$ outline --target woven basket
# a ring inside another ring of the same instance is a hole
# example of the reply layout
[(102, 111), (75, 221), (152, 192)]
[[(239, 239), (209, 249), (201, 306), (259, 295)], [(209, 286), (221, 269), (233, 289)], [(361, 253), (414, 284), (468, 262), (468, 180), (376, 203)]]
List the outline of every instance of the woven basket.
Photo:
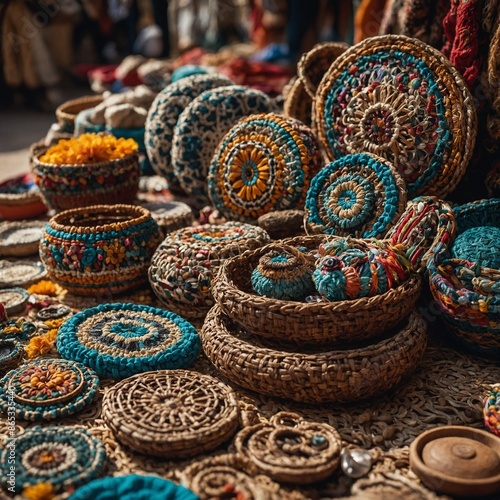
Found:
[(97, 295), (101, 294), (105, 297), (132, 289), (147, 281), (147, 270), (151, 258), (159, 242), (158, 225), (152, 218), (148, 210), (141, 207), (129, 205), (98, 205), (61, 212), (52, 218), (47, 225), (40, 246), (40, 257), (51, 279), (63, 286), (72, 293), (79, 295)]
[(291, 210), (273, 211), (263, 215), (258, 218), (258, 225), (268, 233), (272, 239), (279, 239), (299, 235), (304, 233), (303, 223), (304, 217), (304, 212), (300, 210), (289, 209)]
[(307, 91), (303, 81), (299, 78), (295, 78), (289, 85), (285, 92), (284, 88), (284, 101), (283, 110), (285, 115), (299, 120), (308, 126), (312, 126), (313, 122), (312, 113), (313, 101)]
[(461, 75), (439, 51), (418, 40), (399, 35), (386, 35), (367, 39), (344, 52), (330, 68), (320, 83), (315, 100), (318, 133), (325, 145), (328, 157), (333, 160), (348, 154), (371, 153), (384, 158), (394, 165), (404, 178), (410, 197), (423, 194), (443, 198), (455, 188), (465, 172), (473, 151), (477, 132), (477, 119), (474, 101)]
[(107, 425), (111, 428), (117, 440), (138, 452), (156, 456), (167, 457), (174, 459), (189, 457), (214, 449), (232, 436), (239, 424), (239, 408), (235, 393), (231, 388), (213, 377), (186, 370), (165, 370), (139, 374), (119, 382), (107, 391), (104, 397), (102, 416)]
[(85, 96), (69, 100), (60, 105), (56, 110), (56, 116), (59, 124), (63, 132), (72, 133), (74, 132), (75, 119), (79, 112), (86, 109), (95, 107), (103, 101), (103, 96), (99, 95), (93, 96)]
[(457, 206), (452, 209), (456, 220), (457, 234), (458, 235), (470, 228), (482, 226), (489, 226), (500, 227), (500, 198), (479, 200), (462, 205)]
[[(250, 278), (261, 257), (275, 246), (267, 245), (256, 250), (247, 252), (224, 263), (217, 276), (212, 290), (214, 298), (225, 314), (253, 334), (272, 339), (312, 344), (342, 342), (371, 338), (396, 325), (410, 313), (420, 295), (421, 281), (417, 275), (413, 275), (401, 285), (382, 294), (373, 297), (337, 302), (323, 302), (309, 303), (271, 299), (257, 295), (252, 291)], [(310, 244), (313, 248), (316, 240), (312, 239)]]
[(43, 234), (43, 229), (46, 223), (42, 221), (36, 221), (32, 222), (26, 221), (20, 222), (12, 222), (0, 224), (0, 256), (6, 256), (23, 257), (31, 255), (37, 255), (40, 241)]
[(2, 374), (6, 373), (15, 368), (16, 368), (23, 357), (24, 351), (22, 344), (18, 341), (14, 339), (0, 339), (0, 373)]
[(423, 356), (427, 343), (425, 323), (416, 312), (411, 313), (401, 329), (376, 343), (353, 348), (328, 351), (323, 347), (311, 353), (294, 351), (290, 349), (271, 347), (245, 331), (240, 330), (224, 316), (219, 306), (215, 306), (208, 314), (201, 333), (203, 349), (208, 358), (221, 373), (238, 385), (262, 394), (291, 399), (300, 402), (318, 403), (355, 401), (375, 396), (395, 386), (418, 365)]
[(41, 215), (47, 213), (47, 207), (44, 203), (40, 191), (33, 181), (30, 175), (27, 174), (13, 179), (0, 184), (0, 217), (9, 221), (13, 221), (30, 219)]
[(186, 203), (175, 201), (147, 201), (145, 202), (139, 202), (139, 204), (150, 211), (153, 219), (158, 223), (163, 240), (167, 235), (167, 234), (191, 225), (193, 221), (194, 217), (192, 210)]

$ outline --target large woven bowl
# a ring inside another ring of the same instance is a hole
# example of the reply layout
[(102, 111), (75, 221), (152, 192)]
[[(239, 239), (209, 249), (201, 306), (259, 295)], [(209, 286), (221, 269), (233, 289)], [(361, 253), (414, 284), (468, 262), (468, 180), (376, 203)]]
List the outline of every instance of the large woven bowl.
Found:
[(127, 291), (147, 281), (147, 271), (150, 259), (159, 242), (158, 224), (152, 219), (149, 211), (141, 207), (129, 205), (96, 205), (62, 212), (52, 218), (47, 225), (40, 246), (40, 257), (50, 277), (71, 292), (80, 295), (102, 295), (107, 296)]
[[(421, 281), (418, 276), (413, 275), (401, 285), (382, 294), (373, 297), (335, 302), (316, 302), (310, 303), (272, 299), (255, 294), (252, 289), (250, 277), (260, 258), (273, 248), (272, 244), (247, 252), (224, 263), (219, 272), (212, 290), (214, 298), (226, 315), (253, 334), (274, 339), (314, 344), (327, 342), (332, 343), (371, 338), (396, 325), (410, 313), (420, 295)], [(294, 239), (299, 243), (303, 240), (314, 245), (315, 239), (305, 239)]]
[(311, 353), (297, 352), (288, 348), (275, 348), (240, 329), (226, 318), (219, 307), (215, 306), (208, 314), (201, 333), (203, 349), (208, 358), (221, 373), (237, 384), (259, 393), (291, 399), (300, 402), (318, 403), (355, 401), (375, 396), (395, 386), (418, 365), (424, 353), (427, 343), (425, 323), (416, 312), (411, 313), (407, 320), (399, 330), (376, 343), (346, 349), (330, 350), (319, 348)]

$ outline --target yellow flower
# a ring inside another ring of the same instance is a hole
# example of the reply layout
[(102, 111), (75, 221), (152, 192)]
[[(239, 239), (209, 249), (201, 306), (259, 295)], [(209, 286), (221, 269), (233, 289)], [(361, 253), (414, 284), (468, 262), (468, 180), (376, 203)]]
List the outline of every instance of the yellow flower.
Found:
[(248, 146), (244, 149), (242, 149), (234, 159), (229, 176), (229, 180), (234, 190), (236, 190), (239, 197), (245, 200), (252, 200), (260, 196), (266, 189), (266, 185), (269, 178), (269, 164), (267, 159), (259, 150), (252, 146)]
[(49, 483), (42, 482), (31, 486), (26, 487), (23, 491), (22, 496), (29, 500), (52, 500), (55, 496), (55, 491), (53, 486)]
[(28, 358), (31, 359), (40, 356), (49, 352), (53, 348), (53, 343), (47, 335), (39, 335), (31, 338), (28, 344), (25, 348)]
[(58, 319), (47, 320), (43, 323), (50, 329), (59, 329), (65, 320), (64, 318), (60, 318)]
[(109, 245), (103, 246), (103, 250), (105, 251), (107, 255), (105, 260), (106, 264), (110, 264), (117, 265), (123, 261), (125, 257), (125, 248), (118, 243), (115, 242)]
[(42, 280), (32, 285), (28, 289), (29, 294), (37, 294), (50, 296), (54, 296), (57, 294), (58, 288), (56, 284), (49, 280)]

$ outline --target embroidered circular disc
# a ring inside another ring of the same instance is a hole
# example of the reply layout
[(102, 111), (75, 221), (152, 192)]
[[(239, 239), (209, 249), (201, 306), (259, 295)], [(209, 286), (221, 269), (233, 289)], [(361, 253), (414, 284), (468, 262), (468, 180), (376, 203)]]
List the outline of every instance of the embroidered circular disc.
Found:
[(221, 75), (200, 74), (185, 78), (166, 87), (157, 95), (149, 110), (145, 126), (145, 142), (147, 154), (153, 168), (157, 174), (165, 177), (168, 181), (170, 189), (175, 192), (182, 191), (172, 166), (171, 149), (175, 126), (182, 111), (199, 95), (203, 92), (217, 87), (230, 85), (234, 83), (228, 78)]
[(17, 418), (33, 421), (50, 420), (74, 414), (92, 402), (98, 390), (99, 380), (94, 372), (82, 364), (62, 359), (44, 359), (25, 364), (10, 372), (0, 380), (0, 411), (6, 413), (11, 403), (10, 395), (12, 395)]
[(137, 375), (121, 381), (109, 389), (104, 396), (102, 417), (120, 442), (139, 452), (152, 455), (177, 458), (189, 457), (215, 448), (229, 438), (237, 428), (239, 411), (236, 396), (232, 389), (213, 377), (192, 371), (176, 370), (172, 371), (159, 371)]
[(0, 372), (5, 373), (12, 369), (16, 367), (23, 356), (24, 352), (22, 344), (18, 340), (14, 339), (0, 339)]
[(172, 161), (175, 173), (183, 189), (194, 197), (202, 205), (209, 203), (207, 193), (207, 177), (214, 152), (223, 136), (242, 118), (252, 114), (272, 111), (274, 107), (273, 101), (263, 92), (242, 86), (229, 86), (206, 91), (190, 103), (180, 116), (174, 132), (172, 151)]
[[(106, 458), (105, 446), (86, 430), (67, 426), (43, 427), (36, 426), (27, 430), (21, 436), (16, 436), (14, 465), (16, 473), (16, 489), (20, 491), (24, 488), (43, 482), (49, 483), (58, 491), (65, 490), (76, 487), (97, 477), (102, 473)], [(0, 459), (2, 464), (8, 471), (9, 448), (5, 446)]]
[(306, 200), (307, 223), (313, 231), (342, 236), (354, 236), (360, 238), (381, 237), (401, 215), (406, 205), (406, 192), (404, 182), (395, 169), (382, 159), (366, 154), (348, 155), (327, 165), (313, 178)]
[(333, 160), (348, 154), (367, 152), (384, 158), (394, 165), (406, 181), (409, 196), (425, 194), (443, 198), (454, 189), (463, 175), (473, 151), (477, 128), (476, 113), (472, 97), (459, 73), (440, 52), (418, 40), (398, 35), (388, 35), (367, 39), (344, 52), (330, 68), (320, 83), (316, 98), (316, 115), (319, 135), (325, 145), (328, 157)]
[(35, 315), (36, 319), (43, 321), (58, 319), (62, 318), (71, 314), (72, 314), (72, 310), (69, 307), (62, 304), (53, 304), (55, 305), (50, 305), (39, 310)]
[(0, 263), (0, 288), (21, 286), (20, 287), (28, 286), (40, 280), (45, 277), (47, 273), (41, 263), (29, 261), (21, 261), (11, 262), (3, 260)]
[(21, 222), (13, 222), (0, 224), (0, 256), (8, 256), (21, 257), (38, 254), (39, 243), (43, 235), (43, 230), (46, 224), (44, 221), (38, 221), (30, 222), (25, 221)]
[(0, 290), (0, 301), (4, 306), (6, 312), (8, 316), (13, 315), (19, 313), (23, 311), (28, 300), (30, 295), (25, 289), (21, 288), (9, 288)]
[(319, 143), (313, 132), (303, 124), (293, 119), (270, 113), (252, 116), (239, 122), (224, 138), (216, 150), (211, 164), (208, 182), (210, 199), (216, 208), (230, 220), (255, 221), (262, 215), (274, 210), (282, 210), (303, 207), (308, 187), (312, 178), (323, 165)]
[(113, 500), (117, 499), (126, 500), (199, 500), (199, 497), (183, 486), (177, 485), (171, 481), (154, 476), (126, 475), (125, 476), (109, 477), (95, 480), (79, 488), (68, 500)]
[(85, 310), (75, 315), (63, 324), (57, 336), (57, 348), (62, 357), (81, 362), (94, 369), (100, 377), (123, 378), (138, 373), (161, 369), (186, 368), (194, 362), (200, 349), (200, 340), (195, 328), (184, 319), (171, 312), (143, 305), (127, 304), (106, 304)]

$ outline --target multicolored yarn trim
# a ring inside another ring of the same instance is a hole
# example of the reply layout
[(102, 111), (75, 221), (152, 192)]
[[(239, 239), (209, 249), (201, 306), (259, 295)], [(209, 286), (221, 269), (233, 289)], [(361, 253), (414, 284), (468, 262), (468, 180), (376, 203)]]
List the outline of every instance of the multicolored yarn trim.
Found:
[[(98, 477), (102, 472), (106, 459), (106, 453), (103, 444), (91, 435), (87, 430), (68, 426), (46, 427), (40, 427), (36, 426), (29, 429), (15, 439), (14, 465), (16, 473), (15, 490), (19, 491), (29, 486), (44, 482), (50, 483), (58, 492), (68, 491)], [(12, 448), (7, 445), (0, 456), (0, 460), (4, 471), (8, 471), (9, 467)], [(4, 485), (7, 478), (4, 472), (3, 477)]]
[(490, 199), (479, 200), (454, 207), (453, 212), (455, 216), (457, 228), (457, 235), (458, 235), (470, 228), (482, 226), (491, 226), (500, 227), (500, 198), (492, 198)]
[(260, 257), (258, 265), (252, 272), (251, 277), (252, 288), (259, 295), (282, 300), (302, 300), (307, 296), (314, 292), (315, 288), (312, 279), (313, 268), (310, 262), (303, 253), (292, 247), (282, 246), (270, 251), (261, 257)]
[(474, 262), (481, 266), (500, 270), (500, 227), (483, 226), (468, 229), (459, 235), (454, 242), (451, 248), (452, 257)]
[(96, 307), (87, 309), (75, 315), (63, 324), (57, 336), (57, 348), (62, 357), (84, 363), (95, 371), (99, 376), (119, 379), (143, 372), (165, 369), (188, 368), (195, 360), (200, 350), (200, 339), (194, 327), (184, 319), (171, 312), (143, 305), (117, 303), (100, 305)]
[(305, 203), (307, 223), (311, 231), (344, 236), (352, 236), (364, 238), (383, 236), (404, 211), (406, 204), (406, 188), (403, 180), (391, 165), (382, 159), (368, 154), (357, 154), (346, 156), (327, 165), (312, 179)]
[(472, 97), (459, 73), (440, 52), (419, 40), (399, 35), (387, 35), (367, 39), (346, 50), (335, 62), (320, 83), (316, 96), (316, 115), (319, 137), (325, 142), (328, 157), (333, 160), (348, 154), (364, 152), (375, 154), (388, 160), (403, 175), (410, 196), (425, 194), (443, 197), (454, 189), (463, 175), (473, 151), (477, 128), (477, 117)]
[(500, 389), (497, 384), (491, 391), (488, 397), (485, 398), (484, 403), (483, 412), (484, 422), (486, 426), (491, 432), (500, 437)]
[(194, 197), (200, 206), (206, 205), (209, 201), (207, 190), (207, 177), (214, 152), (222, 139), (240, 119), (255, 113), (266, 113), (274, 110), (274, 103), (267, 95), (260, 91), (243, 86), (233, 86), (221, 87), (206, 91), (190, 103), (182, 113), (175, 128), (172, 149), (172, 161), (175, 173), (183, 189)]
[(168, 480), (153, 476), (126, 475), (126, 476), (111, 477), (95, 480), (77, 490), (74, 494), (69, 497), (69, 500), (153, 500), (199, 500), (199, 497), (186, 488), (176, 484)]
[(16, 418), (32, 421), (51, 420), (67, 416), (76, 413), (92, 402), (98, 390), (99, 380), (94, 372), (82, 364), (60, 359), (48, 359), (35, 361), (12, 370), (0, 380), (0, 411), (5, 414), (12, 405), (12, 396), (14, 402)]
[(409, 274), (410, 266), (401, 248), (397, 248), (383, 242), (358, 240), (340, 238), (321, 245), (319, 251), (321, 256), (316, 265), (316, 269), (313, 274), (313, 280), (319, 293), (331, 301), (349, 300), (382, 294), (404, 282)]
[(239, 122), (224, 138), (217, 149), (213, 158), (208, 179), (209, 195), (214, 206), (228, 219), (252, 222), (257, 220), (259, 216), (274, 210), (282, 210), (303, 207), (310, 181), (323, 166), (319, 143), (314, 133), (299, 121), (272, 113), (251, 116)]

